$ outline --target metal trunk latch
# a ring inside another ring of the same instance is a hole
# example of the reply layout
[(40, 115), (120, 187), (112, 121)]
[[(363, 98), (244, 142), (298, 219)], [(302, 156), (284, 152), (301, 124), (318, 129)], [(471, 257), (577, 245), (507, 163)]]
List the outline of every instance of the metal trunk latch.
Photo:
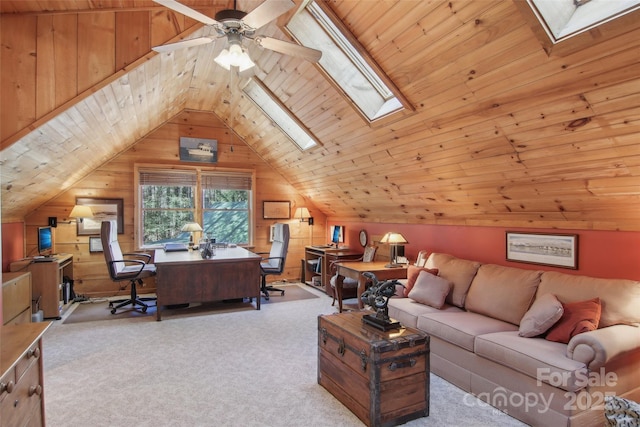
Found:
[(366, 372), (367, 364), (367, 356), (365, 351), (364, 349), (360, 351), (361, 367), (363, 372)]
[(338, 343), (338, 354), (341, 354), (339, 355), (344, 356), (345, 352), (345, 344), (344, 339), (340, 339)]
[(410, 360), (399, 362), (395, 362), (395, 361), (389, 364), (388, 369), (392, 371), (394, 371), (397, 369), (402, 368), (411, 367), (415, 366), (417, 360), (413, 359), (408, 359)]

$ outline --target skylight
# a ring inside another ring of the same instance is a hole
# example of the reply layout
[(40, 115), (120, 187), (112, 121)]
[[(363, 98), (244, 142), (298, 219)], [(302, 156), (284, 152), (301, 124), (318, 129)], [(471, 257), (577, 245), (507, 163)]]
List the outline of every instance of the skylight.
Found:
[(640, 8), (640, 0), (527, 0), (532, 9), (553, 43), (556, 43), (579, 34), (597, 26)]
[(383, 72), (377, 68), (372, 60), (359, 52), (364, 52), (363, 47), (353, 45), (358, 42), (350, 34), (346, 34), (346, 29), (338, 27), (337, 20), (331, 17), (328, 10), (324, 10), (317, 2), (308, 1), (288, 23), (286, 28), (297, 40), (301, 45), (323, 51), (319, 64), (323, 69), (338, 85), (346, 96), (355, 103), (361, 113), (371, 122), (399, 111), (410, 108), (409, 103), (405, 100)]
[(318, 144), (316, 140), (306, 128), (278, 101), (276, 101), (275, 97), (260, 83), (252, 77), (242, 89), (245, 94), (280, 128), (297, 147), (304, 151), (314, 147)]

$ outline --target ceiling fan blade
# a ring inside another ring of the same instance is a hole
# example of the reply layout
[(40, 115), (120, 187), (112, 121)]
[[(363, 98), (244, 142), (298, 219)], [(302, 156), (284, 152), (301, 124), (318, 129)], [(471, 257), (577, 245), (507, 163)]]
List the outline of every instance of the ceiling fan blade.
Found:
[(242, 19), (242, 22), (254, 29), (260, 28), (288, 11), (296, 5), (292, 0), (267, 0), (261, 4)]
[(174, 0), (153, 0), (154, 2), (164, 6), (175, 11), (191, 18), (207, 25), (214, 25), (219, 23), (215, 20), (182, 4)]
[(157, 52), (168, 52), (172, 51), (210, 43), (213, 41), (211, 38), (205, 37), (201, 37), (199, 38), (186, 40), (174, 43), (167, 44), (154, 47), (151, 49)]
[(256, 43), (265, 48), (288, 55), (302, 58), (312, 62), (318, 62), (322, 56), (322, 52), (318, 50), (302, 46), (292, 43), (269, 37), (256, 37)]

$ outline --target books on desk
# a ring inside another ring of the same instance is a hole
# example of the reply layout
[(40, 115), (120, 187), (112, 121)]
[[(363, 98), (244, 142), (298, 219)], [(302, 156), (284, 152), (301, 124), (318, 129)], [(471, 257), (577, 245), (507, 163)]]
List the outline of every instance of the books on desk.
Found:
[(188, 251), (188, 247), (186, 244), (182, 243), (166, 243), (164, 246), (164, 251), (167, 252), (171, 252)]

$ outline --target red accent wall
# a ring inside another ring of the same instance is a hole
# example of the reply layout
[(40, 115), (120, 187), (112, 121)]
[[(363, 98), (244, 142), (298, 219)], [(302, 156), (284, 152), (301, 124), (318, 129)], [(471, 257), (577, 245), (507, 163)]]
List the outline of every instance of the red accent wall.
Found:
[(11, 262), (24, 258), (25, 238), (24, 222), (16, 222), (14, 223), (2, 223), (2, 228), (1, 232), (2, 236), (2, 272), (6, 272), (9, 271), (9, 266)]
[[(492, 227), (374, 223), (329, 221), (328, 225), (345, 225), (345, 244), (352, 248), (360, 248), (358, 236), (360, 230), (365, 229), (370, 237), (374, 235), (381, 236), (390, 231), (401, 232), (409, 242), (405, 247), (405, 254), (410, 260), (414, 260), (421, 249), (433, 252), (449, 253), (458, 257), (477, 261), (527, 269), (553, 270), (564, 273), (605, 278), (618, 278), (640, 280), (640, 232), (597, 231), (589, 230), (556, 230)], [(572, 234), (578, 234), (578, 270), (506, 261), (506, 231)]]

